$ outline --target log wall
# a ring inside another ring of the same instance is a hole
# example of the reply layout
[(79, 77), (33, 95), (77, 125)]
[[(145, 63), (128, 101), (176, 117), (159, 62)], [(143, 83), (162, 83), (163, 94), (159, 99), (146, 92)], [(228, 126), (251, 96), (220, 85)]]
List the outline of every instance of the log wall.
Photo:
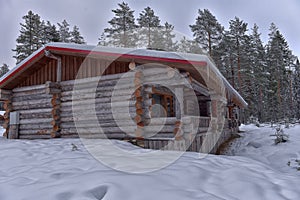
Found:
[[(107, 137), (117, 139), (122, 139), (126, 137), (125, 133), (117, 126), (117, 123), (114, 119), (113, 112), (115, 108), (117, 110), (116, 115), (118, 118), (118, 123), (123, 124), (129, 123), (131, 118), (127, 115), (132, 113), (132, 117), (136, 117), (134, 114), (135, 110), (133, 106), (134, 100), (130, 98), (133, 86), (124, 86), (116, 91), (114, 88), (122, 74), (114, 74), (105, 76), (87, 79), (83, 79), (75, 81), (65, 81), (61, 83), (61, 137), (78, 137), (77, 131), (81, 136), (92, 137), (103, 137), (102, 132), (106, 133)], [(136, 127), (132, 124), (128, 131), (133, 133)], [(127, 110), (126, 108), (129, 103), (131, 104)], [(113, 91), (116, 93), (112, 99)], [(130, 113), (127, 112), (129, 109)], [(101, 127), (103, 131), (99, 128)]]
[(13, 94), (12, 101), (12, 111), (19, 111), (19, 117), (20, 121), (18, 134), (18, 138), (23, 139), (42, 139), (51, 137), (52, 125), (51, 126), (52, 117), (51, 112), (52, 108), (51, 101), (52, 95), (45, 93), (46, 85), (40, 85), (36, 86), (31, 86), (19, 88), (12, 89)]
[[(142, 139), (144, 148), (185, 150), (186, 148), (191, 151), (199, 151), (205, 138), (209, 135), (210, 121), (211, 117), (202, 117), (188, 116), (189, 114), (193, 115), (194, 111), (194, 105), (189, 102), (184, 100), (183, 116), (187, 115), (184, 120), (175, 117), (165, 118), (151, 118), (150, 115), (152, 103), (151, 97), (153, 86), (159, 87), (159, 83), (165, 84), (167, 82), (172, 87), (178, 87), (182, 82), (175, 80), (170, 80), (169, 76), (159, 71), (147, 73), (136, 70), (127, 73), (124, 78), (124, 73), (110, 74), (100, 77), (92, 77), (75, 80), (65, 80), (58, 84), (46, 84), (16, 88), (12, 90), (12, 100), (7, 102), (7, 112), (16, 111), (20, 112), (19, 138), (28, 139), (59, 137), (65, 138), (72, 137), (79, 137), (98, 138), (105, 137), (113, 139)], [(225, 140), (228, 136), (228, 132), (224, 130), (216, 146), (211, 151), (215, 151), (219, 144)], [(190, 89), (185, 89), (183, 95), (185, 97), (191, 93)], [(149, 85), (142, 85), (142, 81), (146, 81)], [(195, 122), (198, 127), (196, 130)]]

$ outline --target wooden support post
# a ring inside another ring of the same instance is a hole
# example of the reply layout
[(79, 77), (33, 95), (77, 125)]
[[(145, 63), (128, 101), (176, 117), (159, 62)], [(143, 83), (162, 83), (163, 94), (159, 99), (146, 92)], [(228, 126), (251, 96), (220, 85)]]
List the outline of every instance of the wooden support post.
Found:
[(61, 87), (59, 83), (50, 82), (46, 82), (46, 93), (48, 94), (52, 94), (51, 104), (52, 106), (52, 110), (51, 112), (53, 120), (51, 122), (52, 127), (51, 136), (52, 138), (56, 138), (61, 136), (61, 119), (60, 115), (61, 103)]

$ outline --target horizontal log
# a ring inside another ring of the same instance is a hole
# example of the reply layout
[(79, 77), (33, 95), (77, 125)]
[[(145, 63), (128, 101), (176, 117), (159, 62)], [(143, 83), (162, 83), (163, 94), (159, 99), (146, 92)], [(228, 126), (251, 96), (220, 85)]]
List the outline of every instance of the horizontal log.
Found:
[(50, 124), (52, 120), (52, 118), (33, 118), (31, 119), (20, 119), (20, 124), (33, 124), (44, 123), (48, 123)]
[(143, 83), (143, 84), (147, 84), (155, 86), (159, 85), (160, 86), (171, 87), (180, 86), (191, 87), (191, 85), (184, 80), (170, 80), (164, 79), (160, 80), (146, 79), (146, 77)]
[(51, 118), (52, 116), (51, 112), (42, 112), (40, 113), (29, 113), (23, 114), (25, 113), (20, 113), (20, 119), (25, 119), (40, 118)]
[(100, 114), (103, 113), (121, 112), (123, 113), (129, 110), (129, 111), (133, 111), (135, 112), (134, 106), (128, 106), (118, 107), (114, 105), (101, 104), (98, 104), (94, 105), (79, 105), (61, 106), (61, 113), (66, 112), (81, 113), (81, 112), (86, 113), (91, 112), (95, 113), (95, 112)]
[(118, 104), (122, 102), (132, 103), (133, 100), (125, 96), (121, 96), (123, 97), (113, 98), (114, 99), (108, 98), (93, 98), (85, 99), (75, 100), (75, 101), (71, 99), (70, 101), (63, 101), (61, 102), (61, 106), (81, 105), (98, 104)]
[(23, 110), (17, 110), (19, 111), (21, 115), (24, 114), (28, 114), (43, 113), (50, 113), (52, 110), (52, 108), (42, 108), (40, 109)]
[(27, 86), (23, 87), (15, 88), (11, 91), (13, 91), (13, 93), (18, 93), (28, 91), (44, 90), (46, 87), (46, 85), (44, 84), (40, 85)]
[[(102, 133), (99, 131), (101, 131), (97, 125), (93, 124), (76, 124), (76, 126), (72, 126), (75, 124), (68, 124), (68, 125), (63, 123), (61, 126), (62, 130), (66, 131), (71, 129), (73, 133), (76, 130), (80, 131), (83, 133), (87, 133), (85, 132), (92, 133)], [(160, 126), (156, 126), (152, 125), (154, 126), (144, 126), (142, 130), (145, 134), (150, 136), (154, 135), (158, 133), (169, 133), (175, 135), (173, 134), (174, 126), (172, 125)], [(122, 126), (120, 127), (116, 126), (112, 127), (108, 127), (100, 126), (102, 130), (105, 134), (114, 133), (127, 133), (130, 135), (134, 135), (135, 131), (137, 130), (137, 126)]]
[(197, 133), (201, 133), (206, 132), (208, 131), (208, 127), (200, 127), (200, 125), (196, 131), (195, 128), (190, 127), (192, 126), (183, 126), (183, 128), (182, 128), (185, 133), (191, 133), (197, 131)]
[(122, 134), (124, 132), (118, 128), (102, 128), (102, 132), (103, 131), (101, 134), (101, 130), (98, 128), (70, 128), (64, 129), (64, 127), (61, 131), (61, 135), (66, 134), (73, 133), (71, 134), (78, 133), (79, 133), (80, 136), (86, 134), (98, 134), (100, 135), (106, 133), (106, 134), (113, 133), (118, 133)]
[(135, 116), (135, 108), (133, 107), (125, 108), (127, 107), (122, 108), (110, 109), (112, 108), (100, 109), (94, 109), (90, 108), (82, 109), (85, 107), (75, 107), (74, 109), (71, 107), (62, 107), (61, 110), (60, 116), (63, 117), (71, 117), (74, 115), (93, 116), (93, 115), (100, 116), (106, 115), (108, 116), (112, 116), (114, 113), (114, 116), (119, 117), (120, 115), (124, 115), (128, 116), (128, 113), (130, 116), (133, 115)]
[(114, 121), (102, 122), (96, 121), (98, 120), (94, 121), (89, 120), (89, 121), (77, 121), (75, 126), (75, 122), (65, 122), (61, 123), (61, 128), (75, 128), (76, 126), (81, 127), (99, 127), (97, 126), (104, 127), (109, 127), (126, 126), (130, 125), (134, 126), (136, 124), (132, 121), (128, 122), (128, 120), (123, 120), (126, 122), (120, 121), (118, 121), (118, 123)]
[[(92, 120), (96, 118), (95, 117), (91, 115), (83, 114), (85, 115), (77, 116), (66, 116), (61, 115), (61, 122), (69, 122), (71, 121), (83, 119), (83, 118), (86, 119)], [(114, 119), (115, 118), (111, 115), (105, 114), (101, 115), (97, 115), (97, 119), (101, 121), (101, 122), (110, 121)], [(124, 119), (125, 120), (131, 119), (131, 116), (129, 116), (123, 113), (117, 113), (114, 115), (116, 119), (120, 120)]]
[(32, 130), (30, 129), (35, 130), (47, 129), (51, 130), (52, 129), (52, 125), (49, 123), (41, 123), (37, 124), (22, 124), (19, 126), (19, 130)]
[(61, 93), (62, 97), (69, 96), (71, 96), (76, 99), (84, 98), (85, 96), (85, 94), (93, 94), (92, 97), (93, 98), (103, 97), (118, 96), (126, 96), (124, 95), (132, 96), (133, 92), (134, 94), (135, 89), (125, 88), (127, 89), (119, 89), (101, 88), (91, 88), (89, 89), (79, 90), (69, 91), (63, 92)]
[(35, 130), (30, 129), (26, 130), (19, 130), (19, 135), (36, 135), (45, 136), (50, 138), (50, 136), (52, 129), (45, 129)]
[(30, 134), (20, 134), (19, 132), (19, 139), (49, 139), (51, 138), (50, 134), (48, 135), (44, 135)]
[(79, 138), (79, 135), (76, 133), (72, 133), (74, 134), (66, 134), (68, 135), (64, 134), (62, 134), (61, 133), (60, 138)]
[[(125, 73), (113, 74), (101, 76), (87, 78), (81, 79), (76, 79), (76, 85), (77, 84), (81, 84), (93, 82), (102, 82), (110, 80), (120, 79), (122, 77), (134, 77), (134, 73), (128, 72), (130, 73), (126, 73), (126, 76)], [(61, 82), (61, 86), (74, 85), (75, 81), (75, 80), (71, 80), (69, 81), (65, 81)]]
[[(80, 134), (81, 138), (88, 139), (120, 139), (122, 140), (130, 137), (125, 134), (119, 133), (112, 133), (110, 134), (103, 135), (101, 134), (87, 134), (81, 135)], [(61, 138), (77, 138), (80, 136), (76, 133), (65, 133), (61, 135)]]
[(46, 108), (50, 108), (52, 107), (51, 102), (47, 102), (49, 103), (41, 104), (35, 104), (23, 105), (13, 106), (13, 109), (16, 110), (26, 110), (37, 109)]
[(15, 95), (12, 99), (12, 102), (29, 101), (34, 100), (47, 99), (51, 99), (52, 97), (52, 95), (42, 94), (39, 94), (35, 95), (31, 95), (21, 96), (15, 97)]
[[(95, 110), (101, 112), (101, 110), (110, 110), (117, 111), (122, 110), (131, 109), (131, 107), (135, 107), (133, 105), (134, 102), (128, 102), (124, 102), (103, 103), (99, 103), (93, 104), (92, 102), (88, 104), (74, 103), (75, 104), (67, 103), (62, 103), (61, 106), (61, 110), (62, 112), (67, 111), (79, 111), (86, 112), (86, 110)], [(138, 107), (138, 109), (147, 109), (152, 103), (150, 100), (148, 101), (144, 101), (143, 104)]]
[(38, 95), (37, 96), (41, 95), (46, 94), (45, 91), (46, 90), (37, 90), (33, 91), (29, 91), (16, 93), (13, 93), (13, 98), (26, 97), (30, 97), (34, 95)]
[[(131, 126), (137, 124), (132, 120), (116, 120), (110, 119), (112, 120), (101, 121), (90, 118), (81, 118), (77, 120), (79, 121), (75, 121), (79, 124), (98, 124), (102, 127), (106, 127), (125, 126)], [(149, 123), (149, 127), (150, 125), (153, 126), (170, 125), (174, 125), (176, 121), (176, 118), (152, 118)], [(69, 120), (65, 120), (63, 117), (61, 126), (65, 128), (71, 127), (71, 126), (75, 127), (75, 125), (73, 121), (72, 120), (73, 118)]]
[(51, 98), (46, 98), (48, 99), (41, 99), (28, 101), (24, 101), (14, 102), (12, 103), (13, 107), (18, 106), (29, 106), (34, 105), (51, 103)]
[(91, 100), (95, 99), (95, 101), (100, 103), (105, 102), (115, 102), (127, 100), (133, 98), (129, 95), (124, 94), (126, 95), (110, 96), (112, 95), (103, 96), (103, 94), (101, 95), (97, 95), (90, 93), (92, 94), (84, 94), (79, 97), (77, 96), (62, 96), (61, 99), (62, 102), (66, 102), (71, 101), (75, 102), (78, 101)]
[(191, 124), (193, 122), (208, 121), (212, 120), (211, 119), (210, 117), (198, 116), (200, 117), (194, 116), (190, 116), (192, 117), (184, 117), (182, 120), (183, 124)]

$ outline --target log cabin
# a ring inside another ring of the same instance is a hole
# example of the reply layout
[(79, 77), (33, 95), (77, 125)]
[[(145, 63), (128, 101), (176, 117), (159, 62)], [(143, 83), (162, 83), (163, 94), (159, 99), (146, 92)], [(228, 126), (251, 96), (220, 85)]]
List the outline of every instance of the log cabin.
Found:
[(35, 52), (2, 77), (0, 81), (0, 99), (5, 110), (3, 126), (6, 130), (3, 136), (9, 139), (42, 139), (79, 137), (92, 138), (103, 138), (133, 141), (140, 146), (151, 149), (184, 150), (216, 153), (217, 148), (233, 134), (238, 131), (239, 110), (247, 107), (247, 103), (222, 75), (208, 56), (146, 49), (135, 49), (59, 43), (49, 43)]

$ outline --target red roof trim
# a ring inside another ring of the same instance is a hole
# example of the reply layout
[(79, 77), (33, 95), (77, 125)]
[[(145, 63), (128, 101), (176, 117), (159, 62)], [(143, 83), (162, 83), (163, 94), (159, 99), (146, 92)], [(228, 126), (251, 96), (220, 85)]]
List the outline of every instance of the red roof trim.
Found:
[(155, 61), (160, 61), (173, 63), (188, 64), (192, 64), (196, 65), (205, 66), (207, 65), (207, 62), (203, 61), (190, 61), (182, 59), (176, 59), (160, 57), (147, 56), (143, 56), (131, 54), (123, 54), (117, 53), (105, 52), (86, 50), (82, 50), (69, 48), (57, 47), (55, 47), (49, 46), (45, 48), (48, 50), (50, 50), (63, 51), (76, 53), (89, 54), (96, 55), (100, 55), (114, 57), (118, 57), (136, 59), (141, 59)]
[(4, 83), (10, 78), (23, 69), (28, 65), (34, 61), (32, 60), (34, 60), (42, 54), (44, 53), (44, 49), (46, 48), (41, 49), (36, 55), (35, 55), (27, 61), (24, 63), (18, 68), (6, 77), (0, 82), (0, 86), (1, 85)]

